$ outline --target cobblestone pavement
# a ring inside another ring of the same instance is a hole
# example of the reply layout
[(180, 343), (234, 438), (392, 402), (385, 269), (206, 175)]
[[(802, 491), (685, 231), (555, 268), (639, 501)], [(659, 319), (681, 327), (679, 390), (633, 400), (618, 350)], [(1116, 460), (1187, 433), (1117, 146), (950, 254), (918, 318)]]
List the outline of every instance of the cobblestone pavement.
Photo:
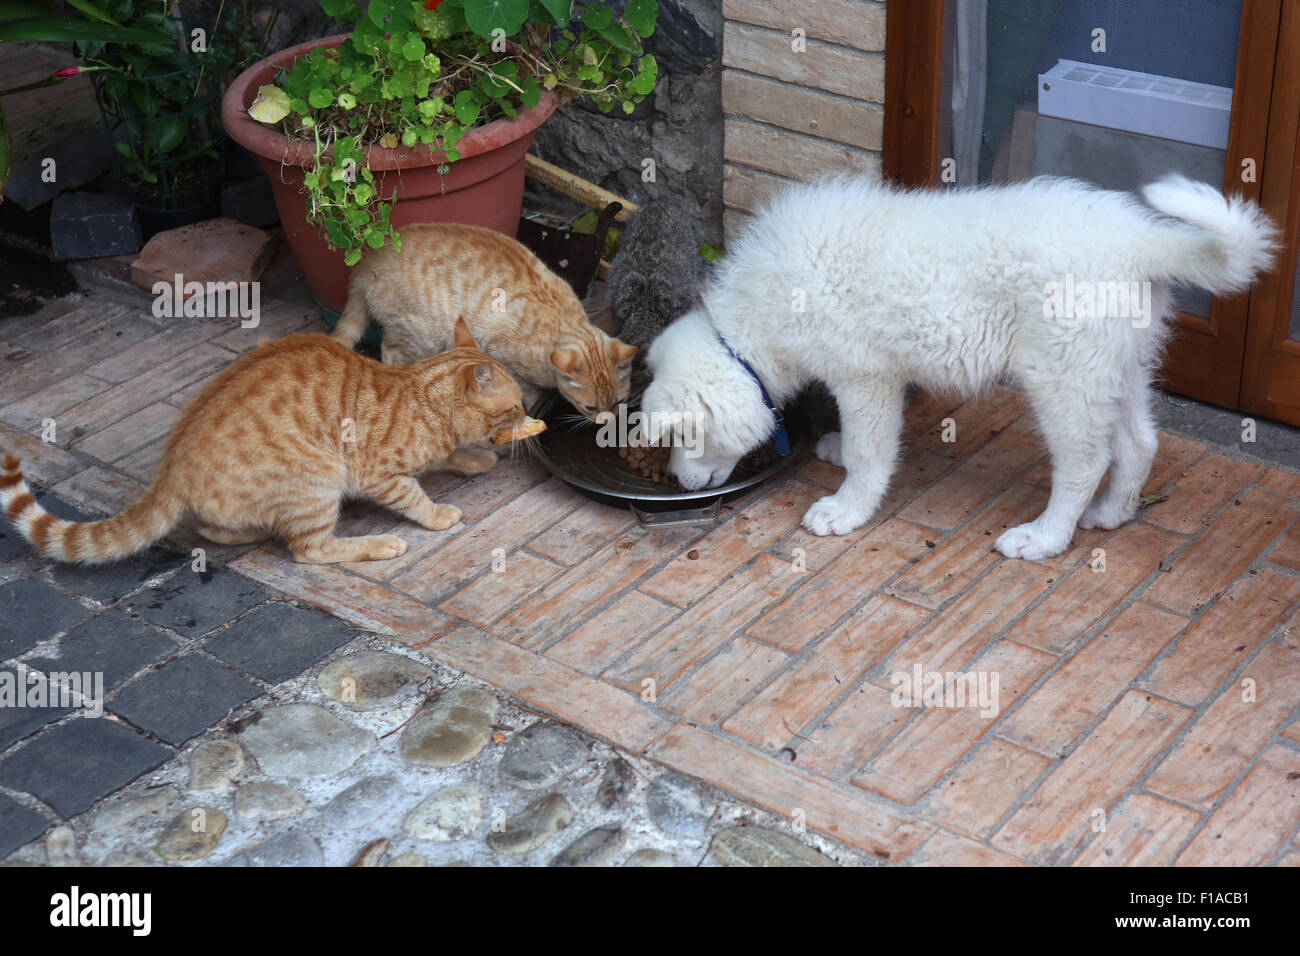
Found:
[[(410, 550), (390, 562), (340, 566), (295, 565), (277, 544), (209, 553), (196, 571), (191, 530), (131, 564), (96, 572), (44, 565), (0, 538), (0, 655), (8, 668), (82, 662), (105, 671), (107, 716), (0, 711), (0, 847), (18, 859), (144, 860), (458, 862), (646, 861), (645, 849), (670, 853), (678, 864), (781, 861), (891, 864), (1297, 864), (1300, 855), (1300, 476), (1256, 458), (1259, 446), (1217, 447), (1164, 432), (1140, 518), (1113, 532), (1079, 532), (1069, 552), (1044, 562), (1003, 561), (990, 539), (1041, 509), (1051, 476), (1020, 395), (1001, 389), (965, 405), (921, 395), (908, 410), (906, 454), (885, 505), (869, 526), (843, 538), (813, 538), (798, 527), (807, 504), (839, 483), (841, 471), (811, 460), (732, 507), (715, 527), (648, 530), (517, 460), (470, 480), (430, 474), (424, 487), (462, 509), (466, 521), (447, 532), (426, 532), (375, 506), (350, 507), (341, 533), (399, 532)], [(265, 304), (261, 330), (151, 319), (146, 309), (86, 299), (65, 312), (0, 325), (0, 444), (17, 449), (34, 481), (72, 506), (98, 514), (122, 508), (154, 473), (169, 425), (200, 384), (258, 336), (316, 326), (310, 305), (290, 290)], [(898, 706), (899, 675), (921, 682), (998, 679), (991, 706)], [(627, 791), (606, 808), (598, 795), (608, 774)], [(39, 440), (46, 419), (58, 422), (60, 442)]]

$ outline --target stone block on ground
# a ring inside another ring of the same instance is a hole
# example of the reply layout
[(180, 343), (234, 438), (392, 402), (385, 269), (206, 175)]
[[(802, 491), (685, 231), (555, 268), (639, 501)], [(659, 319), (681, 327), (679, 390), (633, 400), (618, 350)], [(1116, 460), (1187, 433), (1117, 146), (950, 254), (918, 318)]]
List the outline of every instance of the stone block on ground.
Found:
[(82, 259), (131, 254), (140, 250), (143, 240), (140, 222), (131, 196), (123, 193), (74, 192), (61, 194), (53, 200), (50, 222), (51, 243), (55, 260)]
[(131, 266), (131, 281), (145, 289), (151, 289), (157, 281), (172, 283), (179, 274), (184, 282), (249, 282), (257, 280), (274, 257), (276, 246), (274, 237), (254, 227), (222, 217), (158, 233), (152, 237)]

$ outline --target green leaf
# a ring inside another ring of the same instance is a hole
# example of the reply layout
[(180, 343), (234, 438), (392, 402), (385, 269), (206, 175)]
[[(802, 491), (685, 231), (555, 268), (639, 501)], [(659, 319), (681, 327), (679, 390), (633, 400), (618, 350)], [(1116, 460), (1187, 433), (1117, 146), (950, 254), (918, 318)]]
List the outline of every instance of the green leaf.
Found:
[(350, 267), (356, 265), (362, 257), (362, 251), (358, 249), (350, 249), (345, 252), (344, 258), (345, 264)]
[[(463, 0), (463, 7), (468, 27), (481, 37), (490, 39), (494, 30), (501, 29), (508, 36), (516, 34), (527, 18), (529, 10), (528, 0)], [(382, 2), (382, 0), (372, 0), (372, 10), (374, 2)]]
[(39, 17), (48, 15), (49, 9), (47, 5), (39, 0), (0, 0), (0, 20), (6, 20), (33, 17)]
[(643, 95), (647, 95), (654, 91), (657, 79), (657, 74), (650, 72), (641, 72), (632, 80), (631, 85), (632, 89), (638, 94)]
[(354, 5), (354, 0), (321, 0), (321, 7), (324, 13), (332, 18), (338, 19), (345, 17), (353, 11)]
[(481, 111), (481, 105), (475, 91), (469, 89), (458, 92), (454, 101), (454, 108), (457, 118), (462, 126), (469, 127), (478, 119)]
[(629, 0), (624, 11), (624, 16), (629, 25), (642, 37), (648, 37), (653, 33), (658, 14), (658, 5), (657, 0)]
[(374, 25), (395, 36), (410, 30), (413, 26), (414, 14), (412, 0), (371, 0), (366, 15)]
[(402, 47), (402, 53), (405, 59), (412, 62), (422, 60), (426, 53), (426, 47), (422, 38), (418, 36), (410, 36), (404, 43)]
[(291, 104), (288, 96), (281, 88), (271, 85), (264, 85), (259, 88), (256, 97), (248, 109), (249, 116), (259, 122), (269, 124), (277, 123), (290, 113)]
[(531, 108), (536, 106), (540, 100), (541, 89), (535, 74), (530, 74), (524, 83), (524, 87), (523, 92), (520, 97), (521, 102), (524, 107)]
[(608, 8), (601, 6), (588, 6), (583, 15), (583, 24), (590, 29), (598, 32), (613, 23), (613, 15)]
[(174, 116), (154, 123), (150, 130), (149, 139), (157, 154), (165, 154), (176, 148), (184, 139), (188, 132), (188, 123), (186, 117), (180, 116)]
[(66, 17), (44, 16), (40, 17), (29, 17), (0, 23), (0, 42), (13, 41), (108, 43), (149, 44), (170, 43), (171, 38), (163, 31), (146, 27), (120, 27)]
[(324, 88), (316, 88), (311, 91), (309, 95), (308, 100), (311, 106), (318, 109), (322, 109), (329, 106), (333, 103), (334, 99), (333, 93), (329, 90)]
[(571, 13), (572, 0), (538, 0), (538, 2), (550, 15), (556, 25), (562, 28), (568, 27)]

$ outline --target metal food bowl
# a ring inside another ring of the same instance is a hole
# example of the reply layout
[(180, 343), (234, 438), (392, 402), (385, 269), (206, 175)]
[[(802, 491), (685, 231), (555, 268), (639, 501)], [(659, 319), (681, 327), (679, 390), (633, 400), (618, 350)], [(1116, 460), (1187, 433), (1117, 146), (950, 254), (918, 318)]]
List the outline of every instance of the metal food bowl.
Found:
[(597, 444), (598, 425), (564, 417), (576, 414), (564, 399), (554, 392), (540, 401), (531, 414), (547, 422), (547, 431), (531, 441), (531, 446), (546, 469), (589, 497), (615, 507), (630, 509), (642, 526), (706, 523), (718, 518), (723, 502), (745, 495), (759, 485), (779, 475), (802, 457), (810, 442), (810, 431), (800, 414), (787, 414), (785, 420), (791, 443), (791, 454), (757, 470), (739, 464), (725, 485), (691, 492), (650, 480), (619, 456), (618, 447), (602, 447)]

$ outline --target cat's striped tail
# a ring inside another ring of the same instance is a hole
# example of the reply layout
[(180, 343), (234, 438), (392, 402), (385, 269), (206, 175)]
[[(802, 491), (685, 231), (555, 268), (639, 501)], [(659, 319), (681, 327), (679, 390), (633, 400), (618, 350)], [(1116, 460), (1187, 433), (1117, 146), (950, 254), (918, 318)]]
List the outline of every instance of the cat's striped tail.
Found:
[(119, 515), (94, 522), (70, 522), (49, 513), (38, 503), (24, 479), (18, 458), (12, 454), (5, 454), (0, 472), (0, 506), (21, 533), (40, 554), (62, 561), (95, 564), (108, 563), (129, 556), (159, 539), (176, 524), (184, 510), (184, 503), (164, 490), (156, 480), (138, 500)]
[(332, 337), (345, 346), (354, 347), (364, 334), (369, 323), (369, 316), (364, 293), (359, 277), (354, 276), (349, 289), (349, 294), (344, 308), (332, 333)]

